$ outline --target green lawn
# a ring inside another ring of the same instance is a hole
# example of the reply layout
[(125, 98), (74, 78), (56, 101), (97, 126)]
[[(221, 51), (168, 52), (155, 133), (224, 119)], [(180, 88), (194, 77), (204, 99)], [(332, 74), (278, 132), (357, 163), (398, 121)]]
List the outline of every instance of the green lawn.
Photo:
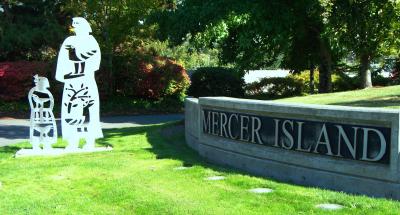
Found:
[(276, 101), (291, 102), (299, 103), (318, 104), (340, 105), (347, 106), (374, 107), (392, 108), (396, 109), (400, 108), (400, 85), (396, 86), (377, 88), (373, 88), (362, 90), (325, 94), (319, 94), (301, 97), (295, 97), (276, 100)]
[[(345, 209), (328, 214), (398, 214), (400, 203), (396, 201), (369, 198), (313, 188), (309, 188), (282, 183), (268, 179), (247, 175), (241, 172), (216, 166), (205, 162), (193, 151), (185, 145), (182, 129), (182, 125), (175, 123), (131, 128), (107, 130), (104, 139), (97, 141), (99, 145), (112, 145), (115, 151), (70, 155), (55, 157), (13, 158), (13, 154), (21, 147), (28, 147), (27, 142), (16, 146), (0, 148), (0, 214), (173, 214), (326, 214), (327, 212), (314, 207), (318, 203), (336, 203), (344, 205)], [(247, 191), (258, 187), (272, 188), (274, 192), (266, 194), (254, 194)], [(215, 175), (227, 176), (225, 181), (208, 181), (203, 178)], [(180, 166), (192, 166), (185, 170), (173, 170)], [(63, 146), (62, 142), (56, 146)]]
[[(204, 214), (399, 214), (400, 202), (386, 199), (377, 199), (314, 188), (310, 188), (287, 184), (264, 178), (252, 176), (241, 172), (207, 163), (185, 144), (181, 123), (165, 124), (130, 128), (105, 130), (105, 138), (98, 141), (98, 145), (112, 145), (115, 151), (52, 157), (13, 158), (14, 153), (21, 147), (29, 147), (29, 143), (23, 143), (13, 146), (0, 148), (0, 214)], [(347, 92), (283, 99), (278, 101), (292, 102), (396, 108), (400, 107), (400, 86)], [(344, 209), (336, 211), (324, 211), (314, 206), (323, 203), (334, 203), (344, 205)], [(247, 191), (257, 187), (272, 188), (274, 192), (266, 194), (255, 194)], [(224, 181), (208, 181), (204, 179), (210, 176), (226, 176)], [(187, 170), (175, 170), (174, 167), (189, 166)], [(66, 145), (60, 141), (57, 147)]]

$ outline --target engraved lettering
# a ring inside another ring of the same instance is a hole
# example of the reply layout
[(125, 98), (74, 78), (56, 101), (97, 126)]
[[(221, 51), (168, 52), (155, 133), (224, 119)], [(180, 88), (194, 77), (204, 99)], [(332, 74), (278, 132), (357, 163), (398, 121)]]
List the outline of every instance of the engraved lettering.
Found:
[(293, 121), (289, 120), (285, 120), (282, 125), (282, 129), (285, 136), (287, 137), (289, 141), (288, 145), (286, 144), (285, 143), (284, 139), (281, 140), (282, 147), (286, 149), (291, 149), (294, 145), (294, 140), (292, 134), (287, 130), (287, 126), (285, 125), (289, 124), (292, 131), (293, 131)]
[[(250, 136), (248, 130), (249, 121), (249, 117), (248, 116), (240, 115), (240, 140), (245, 141), (249, 141), (250, 137), (248, 136)], [(244, 140), (245, 133), (244, 135), (245, 130), (247, 134), (247, 138), (245, 139)], [(247, 122), (245, 122), (245, 119), (247, 119)]]
[[(319, 145), (325, 145), (325, 146), (327, 150), (327, 155), (333, 155), (332, 152), (330, 144), (329, 137), (327, 131), (326, 126), (324, 123), (320, 133), (317, 143), (317, 144), (313, 152), (315, 153), (319, 153), (318, 150)], [(324, 142), (321, 141), (322, 136), (324, 136)]]
[[(379, 130), (370, 128), (363, 128), (364, 133), (363, 140), (363, 155), (361, 159), (361, 160), (370, 161), (379, 161), (384, 155), (386, 151), (386, 146), (387, 144), (385, 139), (383, 135)], [(378, 155), (373, 158), (368, 158), (367, 152), (368, 148), (368, 143), (369, 132), (374, 132), (379, 136), (380, 142), (380, 150), (378, 154)]]

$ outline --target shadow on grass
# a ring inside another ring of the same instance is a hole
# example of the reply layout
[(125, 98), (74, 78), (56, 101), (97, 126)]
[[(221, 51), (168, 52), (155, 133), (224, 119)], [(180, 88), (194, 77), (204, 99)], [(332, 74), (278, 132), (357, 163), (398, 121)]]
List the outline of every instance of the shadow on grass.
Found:
[(366, 107), (393, 107), (400, 106), (400, 96), (387, 96), (383, 97), (375, 97), (368, 100), (360, 100), (345, 102), (339, 102), (328, 104), (331, 105), (340, 105), (347, 106)]
[[(164, 124), (125, 128), (109, 129), (104, 129), (104, 138), (98, 139), (96, 143), (102, 146), (112, 146), (115, 152), (135, 152), (138, 150), (131, 144), (135, 144), (125, 140), (125, 141), (120, 142), (118, 138), (122, 138), (134, 135), (144, 135), (151, 147), (146, 147), (142, 149), (148, 151), (155, 155), (156, 159), (171, 159), (181, 161), (183, 166), (187, 167), (196, 166), (201, 166), (223, 174), (238, 173), (244, 175), (244, 172), (234, 168), (216, 165), (208, 162), (195, 151), (187, 146), (185, 141), (183, 124), (182, 122), (174, 123), (168, 123)], [(26, 148), (32, 148), (28, 142), (20, 144), (0, 147), (0, 157), (8, 157), (8, 155), (14, 155), (19, 149)], [(57, 148), (63, 148), (66, 144), (61, 139), (52, 147)], [(177, 129), (173, 129), (176, 127), (180, 127)], [(168, 130), (168, 133), (163, 131)]]
[[(186, 166), (190, 166), (201, 162), (201, 158), (195, 153), (198, 153), (194, 151), (187, 146), (184, 139), (184, 130), (178, 132), (174, 132), (172, 135), (164, 136), (160, 133), (165, 129), (166, 129), (179, 125), (179, 123), (166, 123), (166, 124), (135, 127), (110, 129), (104, 130), (105, 137), (96, 141), (97, 144), (105, 146), (113, 146), (112, 142), (114, 141), (113, 138), (122, 138), (127, 136), (136, 135), (145, 135), (145, 136), (152, 147), (144, 149), (156, 155), (156, 159), (174, 159), (182, 161)], [(127, 151), (131, 151), (131, 147), (125, 145), (120, 147), (118, 150)]]
[[(250, 175), (241, 170), (226, 166), (222, 166), (210, 163), (199, 155), (196, 151), (187, 146), (185, 140), (184, 135), (183, 120), (182, 122), (168, 123), (167, 124), (138, 127), (110, 129), (105, 132), (105, 138), (98, 142), (107, 144), (110, 138), (127, 136), (132, 135), (145, 134), (148, 142), (153, 147), (144, 149), (156, 155), (156, 159), (172, 159), (181, 161), (183, 166), (187, 167), (196, 166), (200, 166), (225, 174), (236, 173), (244, 175)], [(163, 135), (163, 131), (175, 127), (181, 127), (181, 129), (174, 130), (167, 132)], [(122, 151), (131, 151), (128, 148)]]
[(97, 140), (96, 141), (96, 145), (101, 145), (103, 147), (114, 147), (113, 144), (109, 143), (106, 138), (102, 138)]
[[(30, 143), (28, 142), (21, 142), (23, 143), (14, 144), (0, 147), (0, 155), (4, 155), (9, 154), (13, 156), (18, 150), (23, 149), (32, 149), (32, 147)], [(53, 144), (52, 147), (54, 149), (63, 149), (67, 146), (67, 142), (63, 141), (60, 137), (57, 142), (58, 143)], [(113, 147), (114, 146), (110, 143), (106, 141), (108, 140), (105, 138), (100, 139), (96, 140), (96, 145), (99, 145), (105, 147), (109, 146)], [(82, 139), (80, 143), (80, 147), (82, 147), (85, 143), (83, 139)], [(43, 147), (43, 145), (40, 146)]]
[(0, 147), (0, 153), (5, 153), (14, 154), (23, 147), (10, 145), (11, 146), (6, 146)]

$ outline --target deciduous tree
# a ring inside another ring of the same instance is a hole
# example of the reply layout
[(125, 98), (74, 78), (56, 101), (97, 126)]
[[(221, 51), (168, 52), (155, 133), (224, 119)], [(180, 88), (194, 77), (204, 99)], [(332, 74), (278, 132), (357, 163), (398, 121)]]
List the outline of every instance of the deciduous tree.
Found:
[(340, 45), (347, 48), (356, 55), (360, 63), (359, 75), (361, 80), (360, 87), (365, 88), (372, 87), (371, 77), (371, 73), (369, 69), (370, 64), (373, 59), (380, 56), (380, 47), (389, 40), (392, 32), (393, 22), (396, 22), (396, 14), (395, 9), (396, 1), (388, 0), (323, 0), (326, 6), (325, 8), (329, 27), (332, 28), (332, 36), (337, 38)]
[(176, 10), (165, 10), (161, 13), (155, 14), (153, 18), (160, 26), (159, 33), (160, 39), (168, 39), (179, 45), (187, 38), (199, 47), (205, 46), (221, 48), (220, 60), (225, 63), (232, 63), (241, 70), (245, 70), (285, 66), (293, 70), (300, 70), (318, 65), (321, 73), (320, 92), (330, 92), (331, 80), (330, 76), (333, 64), (332, 49), (329, 37), (325, 32), (322, 20), (322, 11), (319, 0), (301, 0), (297, 1), (281, 0), (264, 1), (260, 0), (247, 1), (229, 0), (214, 1), (210, 0), (199, 1), (195, 0), (186, 0), (177, 4)]

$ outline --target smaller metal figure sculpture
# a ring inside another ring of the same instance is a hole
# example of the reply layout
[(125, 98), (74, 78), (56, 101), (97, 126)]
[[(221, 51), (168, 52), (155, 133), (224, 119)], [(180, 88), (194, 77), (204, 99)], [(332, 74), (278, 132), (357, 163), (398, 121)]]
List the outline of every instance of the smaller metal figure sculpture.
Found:
[(30, 142), (32, 145), (34, 151), (41, 151), (40, 144), (43, 144), (43, 149), (48, 150), (52, 149), (51, 145), (57, 142), (57, 129), (55, 119), (52, 111), (54, 106), (54, 99), (51, 93), (48, 89), (50, 86), (47, 78), (36, 75), (34, 77), (35, 88), (34, 86), (30, 91), (28, 97), (31, 109), (30, 124)]

